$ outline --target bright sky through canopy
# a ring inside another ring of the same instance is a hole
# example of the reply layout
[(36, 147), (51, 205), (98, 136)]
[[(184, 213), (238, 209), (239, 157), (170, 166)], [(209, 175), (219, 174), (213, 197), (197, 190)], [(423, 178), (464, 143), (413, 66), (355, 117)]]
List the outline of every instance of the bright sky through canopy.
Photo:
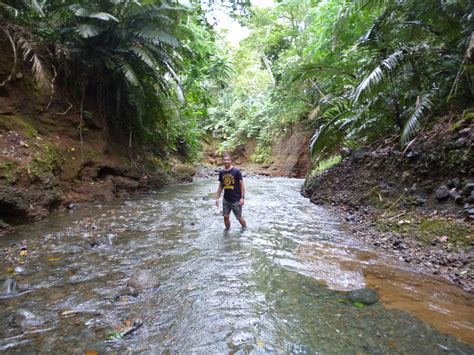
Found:
[[(249, 30), (246, 28), (241, 26), (238, 22), (233, 19), (222, 9), (213, 10), (208, 19), (212, 24), (215, 17), (217, 30), (227, 30), (226, 38), (231, 44), (236, 45), (240, 41), (245, 38), (249, 35)], [(274, 6), (274, 0), (251, 0), (252, 5), (258, 7), (270, 7)]]

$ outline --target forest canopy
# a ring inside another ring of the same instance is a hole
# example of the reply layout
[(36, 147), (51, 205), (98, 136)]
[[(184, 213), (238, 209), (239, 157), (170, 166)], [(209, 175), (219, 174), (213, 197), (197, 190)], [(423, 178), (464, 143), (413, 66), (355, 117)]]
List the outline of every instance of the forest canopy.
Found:
[[(390, 135), (397, 135), (403, 148), (409, 143), (423, 125), (450, 112), (460, 112), (471, 104), (474, 91), (472, 75), (473, 37), (472, 5), (469, 0), (427, 1), (403, 0), (279, 0), (271, 7), (255, 7), (246, 2), (200, 2), (104, 0), (96, 1), (48, 0), (4, 1), (0, 2), (0, 26), (14, 61), (28, 62), (39, 87), (46, 92), (61, 90), (69, 100), (81, 103), (94, 97), (110, 137), (140, 145), (152, 143), (162, 153), (179, 150), (192, 159), (198, 156), (200, 138), (210, 133), (223, 140), (221, 149), (230, 149), (250, 138), (258, 141), (254, 161), (261, 162), (270, 156), (273, 137), (297, 124), (314, 133), (311, 143), (311, 152), (316, 159), (330, 155), (345, 145), (354, 145)], [(249, 36), (233, 46), (211, 23), (208, 13), (214, 4), (226, 8), (231, 16), (249, 30)]]

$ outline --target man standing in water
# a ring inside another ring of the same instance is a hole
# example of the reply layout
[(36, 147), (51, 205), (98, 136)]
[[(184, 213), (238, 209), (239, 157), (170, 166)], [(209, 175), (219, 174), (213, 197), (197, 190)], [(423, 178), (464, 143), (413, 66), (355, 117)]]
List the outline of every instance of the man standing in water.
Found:
[(230, 211), (232, 211), (237, 219), (241, 224), (242, 228), (246, 228), (246, 223), (242, 215), (242, 207), (245, 201), (245, 188), (242, 176), (240, 170), (232, 166), (232, 161), (229, 153), (225, 153), (223, 157), (224, 170), (219, 171), (219, 186), (216, 195), (216, 206), (218, 207), (222, 190), (224, 190), (223, 203), (223, 213), (226, 230), (230, 230)]

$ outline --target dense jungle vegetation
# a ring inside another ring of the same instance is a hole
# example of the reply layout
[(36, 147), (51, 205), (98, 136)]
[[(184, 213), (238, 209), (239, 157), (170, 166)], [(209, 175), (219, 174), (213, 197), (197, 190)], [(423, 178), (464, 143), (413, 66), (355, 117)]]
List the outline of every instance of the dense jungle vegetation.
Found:
[(473, 5), (470, 0), (278, 0), (269, 8), (228, 4), (234, 19), (250, 30), (249, 36), (236, 45), (229, 43), (206, 16), (206, 10), (216, 2), (192, 2), (185, 5), (175, 1), (145, 0), (47, 0), (4, 0), (0, 4), (0, 27), (13, 64), (9, 78), (1, 78), (3, 86), (10, 79), (20, 61), (31, 67), (38, 89), (52, 96), (59, 93), (69, 101), (80, 106), (82, 116), (84, 102), (94, 101), (106, 125), (108, 138), (130, 148), (151, 145), (160, 156), (176, 151), (192, 160), (198, 158), (200, 140), (210, 134), (223, 140), (221, 149), (230, 149), (250, 138), (256, 139), (258, 147), (253, 160), (263, 163), (271, 154), (271, 144), (275, 136), (297, 124), (314, 133), (310, 149), (316, 158), (330, 156), (343, 145), (353, 145), (396, 134), (402, 147), (407, 145), (423, 125), (441, 116), (462, 111), (471, 105), (474, 92), (472, 55)]

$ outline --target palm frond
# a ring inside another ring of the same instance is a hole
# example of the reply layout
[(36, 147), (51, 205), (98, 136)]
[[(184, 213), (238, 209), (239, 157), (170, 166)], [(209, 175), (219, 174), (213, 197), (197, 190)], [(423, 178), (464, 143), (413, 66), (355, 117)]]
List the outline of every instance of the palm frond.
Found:
[(317, 63), (308, 63), (300, 66), (296, 68), (293, 74), (293, 82), (300, 81), (308, 79), (317, 77), (323, 73), (330, 72), (348, 76), (354, 78), (356, 77), (351, 73), (342, 68), (337, 67), (333, 67), (329, 65)]
[[(0, 10), (4, 10), (5, 12), (14, 17), (17, 17), (20, 11), (15, 8), (6, 4), (0, 2)], [(1, 11), (0, 12), (0, 17), (1, 15)]]
[(360, 97), (364, 92), (369, 91), (380, 82), (385, 78), (385, 74), (383, 70), (382, 71), (382, 66), (377, 66), (367, 77), (362, 80), (362, 81), (355, 90), (354, 93), (354, 102), (358, 102)]
[(91, 14), (90, 10), (83, 8), (81, 5), (77, 4), (73, 4), (69, 6), (69, 8), (76, 16), (83, 17), (87, 17)]
[(103, 21), (110, 21), (121, 22), (117, 18), (109, 13), (103, 12), (93, 12), (95, 13), (90, 13), (88, 17), (90, 18), (94, 18), (99, 19)]
[(341, 14), (346, 17), (354, 13), (359, 12), (363, 10), (369, 10), (375, 8), (381, 8), (390, 6), (398, 3), (398, 0), (352, 0), (347, 4), (346, 11)]
[(69, 6), (69, 8), (76, 16), (81, 17), (98, 19), (104, 21), (111, 21), (120, 22), (118, 18), (107, 12), (93, 12), (85, 8), (78, 4), (74, 4)]
[(41, 58), (40, 54), (42, 46), (36, 42), (33, 38), (24, 33), (20, 33), (16, 36), (18, 45), (23, 51), (23, 60), (32, 62), (32, 67), (33, 77), (40, 87), (40, 88), (46, 92), (49, 92), (51, 89), (51, 75), (45, 63)]
[(430, 94), (418, 96), (417, 101), (415, 105), (409, 114), (401, 133), (400, 138), (400, 144), (403, 149), (408, 142), (408, 141), (412, 139), (419, 128), (423, 119), (424, 119), (431, 109), (433, 105)]
[(133, 68), (131, 65), (122, 59), (116, 59), (118, 66), (128, 82), (133, 86), (135, 87), (139, 87), (140, 85), (140, 81)]
[(145, 63), (151, 69), (155, 71), (156, 71), (158, 65), (152, 53), (142, 46), (132, 46), (130, 49), (133, 53)]
[(333, 148), (334, 144), (340, 140), (340, 136), (344, 134), (338, 128), (337, 122), (349, 113), (349, 109), (348, 104), (344, 101), (336, 99), (331, 105), (321, 116), (328, 121), (315, 131), (310, 141), (310, 154), (313, 159), (318, 154), (323, 155), (324, 151)]
[(167, 44), (173, 47), (179, 47), (179, 43), (178, 39), (169, 33), (164, 31), (150, 28), (146, 28), (135, 31), (133, 34), (140, 38), (156, 45)]
[(100, 34), (102, 30), (101, 29), (100, 27), (94, 25), (88, 24), (81, 24), (75, 28), (74, 31), (79, 35), (84, 38), (89, 38), (94, 37)]
[(29, 0), (25, 1), (39, 16), (44, 17), (45, 15), (42, 5), (39, 4), (37, 0)]
[(177, 75), (170, 64), (165, 61), (164, 63), (170, 74), (174, 80), (177, 84), (177, 89), (176, 91), (178, 99), (182, 102), (184, 102), (184, 95), (181, 83), (181, 81), (178, 75)]

